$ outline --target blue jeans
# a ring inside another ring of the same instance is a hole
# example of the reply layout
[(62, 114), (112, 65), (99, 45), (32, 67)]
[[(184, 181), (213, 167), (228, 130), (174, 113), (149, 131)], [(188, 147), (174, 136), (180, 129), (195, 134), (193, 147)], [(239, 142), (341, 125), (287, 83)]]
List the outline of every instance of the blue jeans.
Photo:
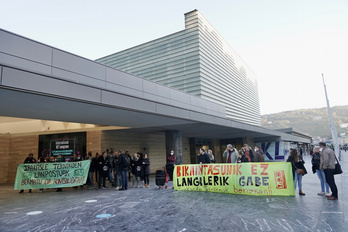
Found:
[(128, 189), (128, 184), (127, 171), (121, 170), (122, 187), (123, 190)]
[(297, 169), (295, 172), (294, 183), (295, 191), (296, 189), (297, 181), (298, 183), (299, 191), (302, 191), (302, 176), (304, 175), (300, 175), (297, 173)]
[(318, 170), (317, 168), (316, 172), (321, 184), (321, 191), (324, 192), (325, 192), (325, 188), (326, 188), (326, 192), (329, 192), (329, 186), (327, 182), (326, 181), (324, 170)]
[(113, 171), (114, 175), (115, 186), (117, 187), (121, 187), (122, 185), (122, 181), (120, 177), (120, 174), (117, 170), (115, 173), (115, 170)]
[(89, 172), (89, 177), (91, 188), (94, 188), (94, 184), (93, 177), (94, 172)]
[(108, 177), (110, 182), (112, 182), (113, 175), (111, 167), (109, 170)]

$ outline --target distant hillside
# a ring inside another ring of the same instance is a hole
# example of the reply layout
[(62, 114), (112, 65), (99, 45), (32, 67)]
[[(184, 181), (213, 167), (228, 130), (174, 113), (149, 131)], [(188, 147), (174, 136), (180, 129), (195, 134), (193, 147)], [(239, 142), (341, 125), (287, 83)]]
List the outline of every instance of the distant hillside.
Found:
[[(331, 133), (330, 128), (327, 108), (322, 108), (320, 109), (308, 109), (289, 111), (274, 114), (264, 115), (261, 116), (261, 123), (263, 127), (271, 129), (276, 129), (287, 128), (291, 127), (295, 130), (302, 132), (309, 135), (313, 137), (322, 137), (331, 138)], [(331, 108), (333, 115), (338, 134), (340, 137), (340, 133), (348, 133), (348, 106), (337, 106)]]

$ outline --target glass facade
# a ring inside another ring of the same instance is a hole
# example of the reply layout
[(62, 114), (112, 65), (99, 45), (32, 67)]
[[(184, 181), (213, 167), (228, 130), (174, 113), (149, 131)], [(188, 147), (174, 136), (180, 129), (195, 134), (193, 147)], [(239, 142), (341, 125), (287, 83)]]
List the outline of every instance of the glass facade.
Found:
[(115, 53), (99, 59), (96, 61), (109, 66), (132, 74), (185, 92), (220, 104), (226, 106), (226, 116), (233, 120), (253, 125), (260, 125), (260, 114), (257, 83), (255, 75), (247, 65), (201, 14), (198, 10), (194, 10), (185, 14), (185, 30)]

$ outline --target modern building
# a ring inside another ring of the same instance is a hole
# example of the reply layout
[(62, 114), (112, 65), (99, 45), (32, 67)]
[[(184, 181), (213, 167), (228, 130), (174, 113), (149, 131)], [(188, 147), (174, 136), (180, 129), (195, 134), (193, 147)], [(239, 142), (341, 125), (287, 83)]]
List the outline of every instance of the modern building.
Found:
[(226, 107), (226, 117), (233, 120), (253, 125), (260, 125), (260, 114), (257, 82), (255, 74), (198, 10), (194, 10), (185, 14), (185, 29), (167, 36), (106, 56), (96, 61), (106, 65), (132, 74), (185, 92), (222, 105)]
[[(224, 162), (222, 154), (227, 144), (231, 143), (240, 148), (244, 142), (252, 146), (257, 143), (265, 143), (287, 141), (302, 143), (310, 143), (309, 139), (252, 125), (251, 121), (257, 122), (256, 118), (250, 119), (249, 123), (244, 123), (230, 117), (233, 112), (237, 118), (243, 111), (230, 111), (223, 102), (203, 98), (208, 86), (204, 75), (198, 77), (202, 86), (197, 88), (199, 95), (194, 95), (160, 83), (133, 75), (30, 39), (0, 29), (0, 179), (0, 183), (13, 183), (16, 175), (17, 164), (22, 163), (29, 153), (33, 153), (35, 158), (44, 157), (51, 157), (61, 153), (71, 158), (76, 154), (90, 151), (94, 154), (107, 150), (122, 149), (131, 153), (140, 152), (149, 154), (151, 161), (151, 172), (162, 169), (166, 162), (166, 158), (172, 148), (175, 152), (177, 164), (188, 163), (196, 163), (199, 148), (212, 149), (218, 162)], [(204, 62), (213, 62), (213, 58), (204, 55), (204, 49), (199, 49), (199, 72), (208, 74), (208, 68)], [(203, 20), (197, 11), (186, 14), (187, 19), (192, 17), (192, 28), (196, 18), (196, 22)], [(238, 79), (230, 82), (251, 87), (253, 82), (243, 83), (243, 75)], [(217, 78), (213, 86), (224, 80), (217, 74), (213, 74)], [(192, 29), (192, 34), (196, 33), (199, 40), (201, 40), (201, 33)], [(269, 156), (279, 160), (280, 152)], [(235, 64), (236, 70), (242, 70), (243, 65)], [(253, 98), (258, 109), (257, 95)], [(163, 72), (170, 72), (162, 66)], [(214, 52), (210, 56), (219, 57)], [(257, 94), (256, 82), (254, 92)], [(252, 93), (244, 98), (252, 97)], [(211, 69), (213, 73), (219, 70)], [(239, 102), (240, 108), (243, 102)], [(231, 90), (236, 91), (237, 87)]]

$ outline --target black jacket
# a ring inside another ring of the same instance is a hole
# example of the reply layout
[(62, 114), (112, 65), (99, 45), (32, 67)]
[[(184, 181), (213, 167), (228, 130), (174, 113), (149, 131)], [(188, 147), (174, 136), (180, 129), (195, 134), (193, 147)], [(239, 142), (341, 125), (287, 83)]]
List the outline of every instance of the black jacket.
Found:
[(105, 159), (102, 155), (98, 157), (98, 170), (101, 175), (107, 176), (110, 168), (111, 168), (111, 165), (107, 156)]
[(320, 168), (320, 154), (318, 153), (314, 153), (311, 161), (313, 168), (313, 170), (319, 170)]
[(145, 158), (147, 159), (142, 159), (142, 163), (144, 174), (145, 175), (150, 175), (150, 162), (149, 158)]
[(304, 169), (304, 173), (307, 174), (307, 171), (304, 165), (304, 161), (301, 160), (297, 162), (295, 162), (293, 157), (291, 156), (289, 156), (286, 162), (291, 162), (293, 174), (293, 178), (295, 177), (295, 173), (297, 170), (298, 169)]
[(137, 176), (141, 176), (141, 173), (142, 167), (140, 158), (136, 159), (138, 160), (132, 159), (131, 162), (131, 168), (132, 174)]
[(197, 162), (198, 164), (202, 163), (203, 164), (210, 163), (210, 158), (209, 153), (208, 155), (205, 151), (204, 153), (199, 155), (198, 158), (198, 162)]
[[(117, 162), (117, 163), (119, 166), (120, 170), (124, 171), (128, 171), (130, 166), (130, 161), (129, 157), (124, 154), (121, 154), (118, 159)], [(127, 164), (126, 159), (129, 159), (129, 164)]]
[(97, 161), (95, 157), (92, 157), (88, 160), (91, 160), (90, 169), (89, 167), (89, 172), (95, 172), (97, 165)]
[(24, 162), (25, 163), (36, 163), (36, 159), (32, 157), (27, 157)]
[(237, 163), (248, 162), (249, 162), (249, 159), (244, 155), (240, 158), (238, 157)]

